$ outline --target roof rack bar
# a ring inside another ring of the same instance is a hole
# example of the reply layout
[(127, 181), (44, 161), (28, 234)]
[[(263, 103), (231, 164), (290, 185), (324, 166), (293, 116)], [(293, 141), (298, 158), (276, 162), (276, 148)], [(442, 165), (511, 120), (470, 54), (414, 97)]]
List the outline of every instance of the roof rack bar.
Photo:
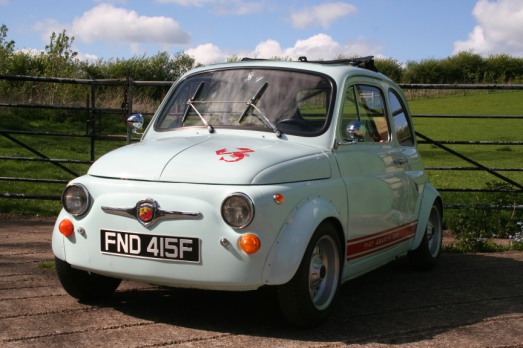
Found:
[[(354, 58), (343, 59), (329, 60), (320, 60), (310, 61), (304, 56), (300, 56), (298, 59), (299, 62), (313, 63), (320, 64), (332, 65), (337, 64), (342, 64), (354, 66), (373, 71), (378, 71), (374, 63), (374, 56), (370, 56)], [(269, 59), (265, 59), (251, 58), (246, 57), (241, 59), (241, 61), (266, 61)]]

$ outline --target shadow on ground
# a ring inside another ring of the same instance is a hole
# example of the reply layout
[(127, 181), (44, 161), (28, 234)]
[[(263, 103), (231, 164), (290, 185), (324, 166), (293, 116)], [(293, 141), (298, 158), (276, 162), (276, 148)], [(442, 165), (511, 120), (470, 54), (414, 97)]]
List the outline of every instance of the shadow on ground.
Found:
[(499, 256), (464, 254), (443, 254), (439, 266), (432, 272), (417, 272), (411, 271), (406, 260), (402, 259), (343, 285), (335, 312), (323, 326), (312, 330), (297, 330), (288, 327), (280, 316), (273, 291), (267, 288), (260, 291), (236, 293), (160, 288), (124, 291), (119, 291), (109, 300), (95, 305), (103, 307), (108, 306), (127, 315), (146, 320), (189, 328), (236, 334), (269, 337), (302, 341), (325, 342), (402, 344), (430, 339), (439, 334), (504, 315), (523, 314), (523, 261), (523, 256), (516, 253), (505, 253)]

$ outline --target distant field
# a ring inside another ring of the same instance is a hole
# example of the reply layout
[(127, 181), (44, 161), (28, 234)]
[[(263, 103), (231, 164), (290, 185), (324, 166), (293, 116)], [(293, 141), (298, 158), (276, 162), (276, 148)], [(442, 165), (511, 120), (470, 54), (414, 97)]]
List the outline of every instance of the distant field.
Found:
[[(414, 124), (416, 131), (434, 140), (493, 141), (523, 141), (523, 119), (474, 119), (414, 118)], [(484, 115), (523, 115), (523, 91), (497, 92), (472, 94), (439, 98), (429, 98), (410, 100), (409, 105), (413, 114)], [(523, 145), (449, 145), (452, 149), (488, 167), (509, 168), (523, 168)], [(436, 186), (448, 188), (453, 187), (480, 188), (487, 182), (496, 179), (487, 173), (469, 171), (463, 172), (431, 171), (431, 179)], [(419, 145), (426, 166), (432, 167), (437, 166), (470, 166), (472, 165), (442, 150), (429, 145)], [(518, 182), (523, 184), (523, 172), (502, 172), (502, 174)]]
[[(413, 98), (409, 103), (413, 114), (491, 115), (523, 115), (523, 91), (483, 92), (467, 92), (462, 95), (438, 97)], [(413, 118), (416, 131), (434, 140), (501, 141), (523, 141), (523, 120), (489, 119), (443, 119)], [(523, 145), (450, 145), (451, 148), (489, 167), (510, 168), (523, 168)], [(15, 137), (25, 142), (52, 158), (89, 160), (90, 139), (54, 137), (30, 137), (18, 135)], [(0, 160), (0, 177), (24, 177), (69, 180), (73, 177), (48, 163), (38, 162), (24, 162)], [(433, 185), (440, 188), (483, 188), (489, 182), (500, 181), (487, 173), (472, 171), (433, 171), (429, 172)], [(59, 202), (0, 198), (0, 212), (34, 215), (56, 215), (61, 207)], [(430, 167), (471, 166), (470, 164), (440, 149), (422, 143), (419, 147), (426, 166)], [(12, 181), (0, 181), (0, 192), (25, 193), (33, 192), (37, 194), (60, 195), (65, 184), (47, 184), (23, 183)], [(26, 122), (25, 129), (46, 131), (67, 129), (70, 133), (82, 133), (85, 126), (81, 122), (68, 118), (60, 122), (55, 122), (48, 120), (31, 120)], [(35, 155), (0, 136), (0, 156), (36, 157)], [(123, 146), (124, 142), (113, 142), (101, 141), (96, 143), (96, 158), (116, 147)], [(516, 182), (523, 183), (523, 172), (501, 172)], [(89, 165), (75, 164), (66, 166), (82, 175), (87, 171)], [(443, 196), (448, 203), (463, 199), (457, 195), (448, 193)], [(4, 123), (10, 121), (3, 118), (0, 122), (0, 129), (13, 129)], [(111, 134), (124, 134), (122, 129)], [(415, 96), (414, 92), (405, 94)], [(17, 122), (11, 118), (11, 123)]]

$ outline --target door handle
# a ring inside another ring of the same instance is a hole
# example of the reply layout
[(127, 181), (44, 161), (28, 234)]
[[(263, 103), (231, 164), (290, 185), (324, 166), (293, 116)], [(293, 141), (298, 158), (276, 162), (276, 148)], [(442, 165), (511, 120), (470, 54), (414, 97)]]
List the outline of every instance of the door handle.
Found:
[(406, 164), (408, 162), (407, 159), (399, 157), (400, 158), (394, 158), (393, 163), (397, 166), (402, 166)]

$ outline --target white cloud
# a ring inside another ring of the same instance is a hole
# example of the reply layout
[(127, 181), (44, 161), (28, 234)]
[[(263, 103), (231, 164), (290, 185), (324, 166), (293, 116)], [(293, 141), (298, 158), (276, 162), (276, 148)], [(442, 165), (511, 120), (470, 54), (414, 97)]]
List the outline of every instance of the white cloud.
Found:
[(227, 52), (214, 45), (210, 44), (201, 45), (193, 49), (186, 50), (185, 53), (194, 57), (197, 62), (203, 64), (208, 64), (220, 62), (225, 62), (228, 57), (236, 56), (241, 57), (248, 57), (265, 59), (278, 57), (281, 58), (289, 58), (296, 61), (300, 56), (305, 56), (310, 60), (326, 60), (339, 58), (341, 56), (346, 58), (357, 56), (365, 56), (369, 55), (380, 56), (381, 47), (371, 42), (360, 40), (342, 44), (335, 41), (328, 35), (324, 34), (318, 34), (303, 40), (297, 40), (293, 47), (282, 48), (280, 43), (276, 40), (270, 39), (260, 43), (252, 51), (238, 52)]
[(358, 10), (353, 5), (341, 2), (337, 2), (333, 3), (325, 3), (314, 7), (306, 8), (300, 11), (291, 14), (291, 20), (294, 27), (301, 29), (320, 25), (326, 29), (330, 27), (333, 22), (342, 17), (355, 13)]
[(278, 57), (284, 58), (284, 51), (281, 47), (280, 43), (275, 40), (270, 39), (257, 45), (252, 55), (253, 58), (266, 58), (264, 59)]
[(138, 15), (135, 11), (131, 11), (123, 8), (116, 8), (109, 4), (103, 3), (86, 12), (80, 17), (74, 19), (71, 25), (71, 31), (75, 38), (85, 42), (99, 42), (122, 43), (138, 44), (143, 43), (168, 44), (187, 44), (190, 40), (190, 35), (182, 29), (178, 23), (171, 18), (162, 16), (149, 17)]
[(78, 60), (82, 61), (91, 62), (95, 62), (99, 59), (101, 59), (97, 56), (92, 54), (86, 53), (78, 52), (78, 57), (77, 55)]
[(478, 0), (473, 10), (473, 15), (478, 23), (469, 35), (468, 40), (462, 41), (456, 41), (454, 44), (454, 53), (462, 51), (472, 51), (482, 55), (488, 55), (504, 53), (517, 56), (523, 56), (523, 37), (521, 34), (523, 31), (523, 1), (519, 0)]
[(196, 62), (203, 64), (209, 64), (218, 63), (226, 61), (227, 57), (228, 57), (226, 53), (215, 45), (209, 43), (207, 44), (203, 44), (191, 49), (186, 50), (185, 53), (195, 58)]
[(37, 31), (41, 31), (41, 36), (44, 41), (48, 43), (53, 32), (58, 34), (65, 30), (67, 31), (69, 36), (71, 36), (67, 27), (69, 26), (61, 24), (54, 20), (50, 19), (46, 19), (38, 22), (33, 25), (33, 29)]

